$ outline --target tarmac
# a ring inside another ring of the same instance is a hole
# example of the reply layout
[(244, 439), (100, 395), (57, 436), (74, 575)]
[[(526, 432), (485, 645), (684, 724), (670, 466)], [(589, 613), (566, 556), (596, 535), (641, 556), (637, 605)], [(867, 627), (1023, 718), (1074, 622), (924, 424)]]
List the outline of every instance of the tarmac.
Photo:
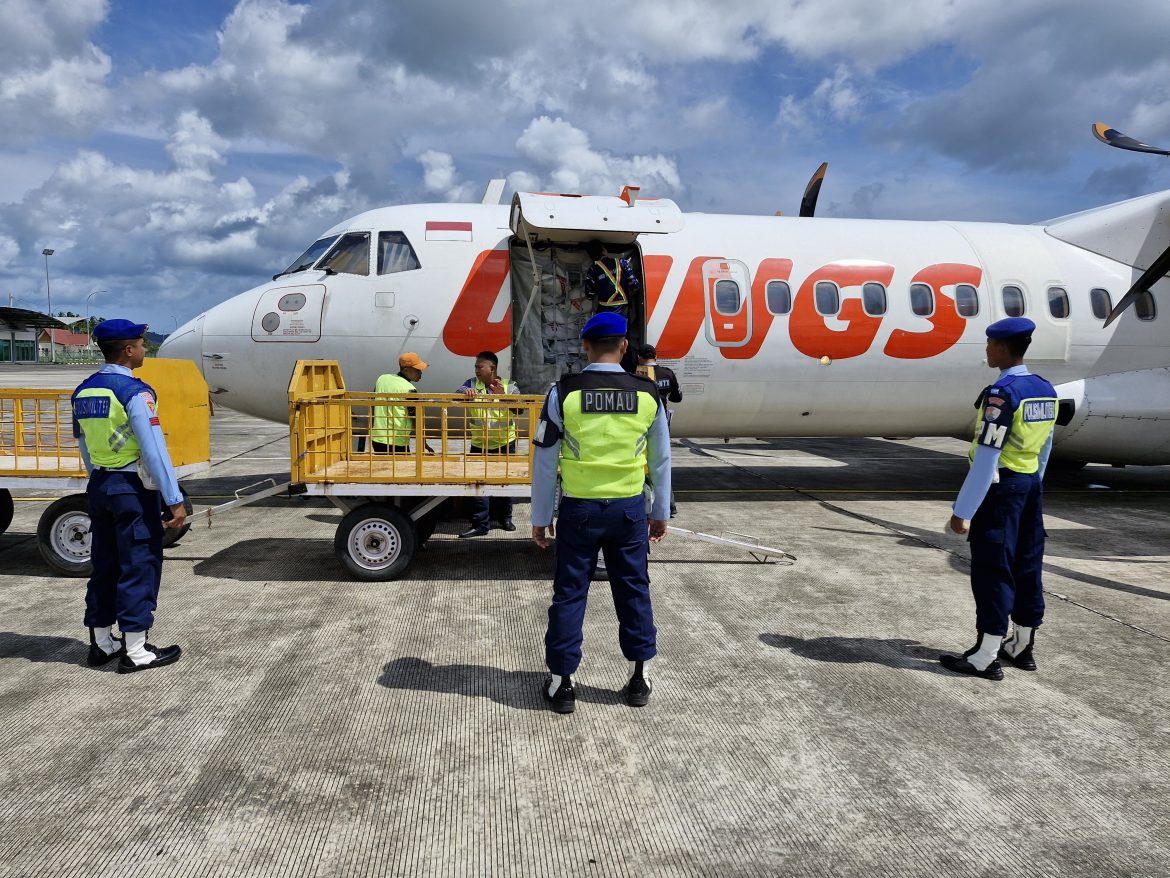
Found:
[[(650, 706), (631, 709), (617, 695), (627, 676), (605, 583), (597, 583), (588, 614), (576, 714), (553, 715), (538, 696), (553, 559), (528, 539), (528, 505), (516, 505), (516, 533), (458, 541), (464, 520), (444, 521), (403, 579), (385, 584), (350, 581), (331, 545), (341, 512), (317, 499), (269, 500), (197, 526), (168, 554), (152, 643), (183, 645), (183, 658), (171, 668), (126, 676), (86, 666), (87, 636), (81, 625), (85, 581), (55, 577), (39, 556), (34, 532), (48, 495), (16, 490), (16, 519), (0, 540), (0, 876), (528, 876), (1170, 876), (1170, 527), (1170, 467), (1050, 472), (1047, 482), (1047, 616), (1037, 639), (1034, 674), (1008, 667), (1002, 683), (952, 675), (936, 659), (975, 641), (966, 542), (942, 531), (966, 467), (965, 444), (953, 439), (782, 439), (674, 440), (679, 527), (748, 534), (797, 556), (794, 564), (761, 563), (737, 550), (671, 536), (653, 550), (650, 566), (660, 644)], [(227, 500), (237, 487), (288, 474), (286, 428), (218, 408), (212, 423), (213, 467), (187, 484), (197, 508)], [(89, 370), (0, 368), (0, 385), (72, 386)]]

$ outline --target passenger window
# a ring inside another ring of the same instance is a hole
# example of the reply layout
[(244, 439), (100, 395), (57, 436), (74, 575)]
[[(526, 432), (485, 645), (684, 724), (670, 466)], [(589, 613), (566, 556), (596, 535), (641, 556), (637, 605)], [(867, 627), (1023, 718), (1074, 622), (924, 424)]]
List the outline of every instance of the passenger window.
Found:
[(1094, 317), (1102, 321), (1106, 319), (1112, 310), (1112, 305), (1110, 293), (1106, 290), (1102, 288), (1095, 288), (1090, 291), (1091, 306)]
[(915, 283), (910, 286), (910, 302), (913, 313), (918, 316), (927, 317), (934, 312), (934, 298), (932, 289), (928, 284)]
[(718, 313), (727, 316), (737, 315), (741, 308), (742, 302), (738, 283), (732, 280), (717, 280), (715, 287), (715, 308)]
[(887, 307), (886, 290), (883, 284), (876, 282), (868, 282), (863, 285), (862, 290), (863, 309), (868, 316), (880, 316), (886, 313)]
[(320, 268), (333, 270), (334, 272), (368, 276), (369, 272), (369, 258), (370, 236), (368, 232), (345, 234), (321, 264)]
[(827, 281), (821, 281), (816, 283), (814, 290), (814, 299), (816, 311), (820, 314), (829, 316), (837, 314), (840, 308), (839, 290), (835, 283)]
[(968, 284), (957, 284), (955, 290), (955, 305), (958, 315), (965, 318), (975, 317), (979, 311), (978, 291), (975, 286)]
[(1011, 285), (1005, 285), (1002, 289), (1002, 297), (1004, 310), (1007, 316), (1012, 317), (1019, 317), (1024, 315), (1026, 310), (1024, 294), (1022, 290), (1019, 286)]
[(778, 280), (768, 281), (765, 289), (767, 310), (774, 315), (782, 315), (790, 313), (792, 304), (791, 290), (789, 285), (786, 281)]
[(1135, 311), (1138, 319), (1147, 321), (1155, 319), (1156, 315), (1156, 305), (1152, 293), (1148, 290), (1140, 293), (1134, 303)]
[(382, 275), (420, 269), (421, 265), (413, 248), (406, 236), (401, 232), (395, 231), (379, 232), (378, 251), (378, 274)]
[(319, 239), (285, 269), (281, 274), (290, 274), (311, 268), (321, 256), (336, 239), (336, 236)]
[(1050, 287), (1048, 290), (1048, 305), (1051, 316), (1058, 319), (1067, 319), (1070, 315), (1070, 304), (1067, 292), (1063, 287)]

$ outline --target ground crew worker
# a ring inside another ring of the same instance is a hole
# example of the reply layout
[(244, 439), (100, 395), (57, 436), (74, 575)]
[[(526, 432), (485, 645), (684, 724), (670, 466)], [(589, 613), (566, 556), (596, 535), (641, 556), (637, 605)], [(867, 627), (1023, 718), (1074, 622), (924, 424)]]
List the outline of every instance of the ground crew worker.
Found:
[(609, 256), (606, 247), (597, 239), (586, 244), (585, 251), (594, 262), (586, 271), (583, 281), (584, 292), (595, 300), (595, 310), (600, 313), (611, 312), (627, 318), (631, 297), (640, 290), (640, 283), (627, 259)]
[[(960, 656), (942, 655), (939, 660), (950, 670), (996, 680), (1004, 678), (998, 657), (1024, 670), (1035, 670), (1033, 647), (1036, 629), (1042, 624), (1044, 606), (1041, 576), (1045, 533), (1043, 528), (1042, 481), (1050, 451), (1058, 406), (1056, 392), (1049, 382), (1029, 372), (1022, 362), (1036, 325), (1029, 319), (1016, 317), (1000, 320), (987, 327), (987, 365), (1002, 370), (994, 383), (983, 390), (977, 402), (975, 434), (971, 449), (971, 465), (947, 526), (958, 535), (969, 532), (964, 520), (970, 520), (971, 580), (976, 609), (977, 644)], [(1009, 618), (1014, 622), (1014, 633), (1005, 643)]]
[[(549, 676), (541, 687), (543, 697), (557, 713), (571, 713), (576, 706), (572, 678), (581, 661), (582, 629), (592, 568), (600, 548), (605, 557), (619, 626), (619, 642), (632, 674), (622, 693), (631, 707), (648, 704), (652, 687), (646, 666), (657, 652), (648, 574), (648, 541), (658, 542), (665, 536), (670, 484), (670, 448), (665, 412), (652, 381), (624, 371), (619, 364), (628, 345), (626, 320), (613, 312), (593, 315), (582, 330), (583, 346), (590, 363), (582, 372), (562, 378), (548, 393), (536, 432), (532, 494), (532, 536), (537, 545), (545, 549), (556, 532), (556, 569), (545, 644)], [(647, 461), (655, 488), (653, 506), (648, 523), (643, 491)], [(563, 491), (555, 532), (552, 522), (558, 467)]]
[[(676, 375), (671, 368), (657, 364), (655, 346), (648, 344), (639, 346), (637, 353), (637, 373), (654, 380), (665, 408), (668, 427), (673, 413), (666, 404), (669, 402), (678, 403), (682, 401), (682, 392)], [(677, 516), (677, 508), (672, 491), (669, 508), (670, 518)]]
[[(493, 407), (473, 408), (468, 411), (470, 442), (469, 454), (510, 455), (516, 452), (516, 425), (507, 410)], [(469, 397), (520, 393), (517, 385), (498, 375), (498, 356), (492, 351), (483, 351), (477, 354), (474, 366), (474, 376), (463, 383), (457, 391)], [(512, 520), (513, 502), (511, 497), (472, 497), (471, 502), (471, 528), (459, 534), (460, 539), (484, 535), (489, 532), (491, 519), (497, 520), (504, 531), (511, 532), (517, 530)]]
[[(128, 673), (168, 665), (178, 660), (182, 650), (177, 646), (158, 648), (147, 642), (161, 583), (163, 527), (182, 528), (186, 518), (184, 501), (172, 467), (157, 412), (158, 400), (153, 388), (131, 375), (144, 361), (146, 325), (119, 319), (100, 322), (92, 332), (107, 365), (82, 383), (72, 395), (73, 429), (89, 479), (87, 490), (90, 519), (92, 573), (87, 586), (84, 622), (90, 633), (89, 665), (98, 667), (119, 656), (118, 673)], [(160, 495), (171, 516), (163, 523)], [(113, 638), (112, 627), (116, 619), (123, 638)]]
[[(382, 404), (373, 406), (374, 413), (370, 436), (373, 451), (379, 453), (408, 453), (410, 440), (415, 434), (415, 407), (401, 404)], [(375, 393), (388, 394), (418, 393), (415, 384), (422, 378), (422, 372), (429, 367), (415, 352), (405, 352), (399, 358), (399, 372), (395, 374), (383, 374), (376, 380)]]

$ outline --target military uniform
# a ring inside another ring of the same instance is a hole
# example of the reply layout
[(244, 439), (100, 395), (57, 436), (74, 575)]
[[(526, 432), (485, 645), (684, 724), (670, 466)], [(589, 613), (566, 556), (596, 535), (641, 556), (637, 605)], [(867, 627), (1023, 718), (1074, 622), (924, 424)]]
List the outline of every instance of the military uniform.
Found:
[[(1041, 577), (1045, 534), (1043, 524), (1042, 481), (1051, 445), (1058, 407), (1056, 392), (1048, 381), (1030, 373), (1025, 365), (1015, 365), (1003, 370), (997, 380), (982, 391), (976, 403), (974, 435), (970, 451), (971, 468), (952, 510), (957, 518), (970, 519), (971, 585), (976, 607), (977, 645), (961, 657), (942, 656), (943, 663), (952, 669), (998, 679), (1002, 674), (996, 656), (1028, 670), (1035, 667), (1031, 652), (1036, 628), (1042, 623), (1044, 607)], [(1031, 333), (1035, 324), (1023, 318), (1009, 318), (988, 326), (988, 338), (1006, 338)], [(1011, 620), (1015, 625), (1014, 637), (1002, 644)]]
[[(551, 674), (543, 693), (560, 713), (573, 710), (571, 677), (581, 664), (582, 630), (592, 567), (600, 549), (606, 560), (619, 626), (619, 642), (625, 658), (633, 664), (631, 680), (626, 689), (627, 702), (638, 707), (649, 700), (649, 687), (643, 672), (644, 664), (656, 654), (656, 639), (648, 577), (648, 520), (643, 490), (647, 463), (656, 489), (650, 519), (665, 521), (670, 491), (670, 450), (665, 414), (653, 381), (625, 372), (618, 363), (593, 363), (580, 373), (563, 378), (548, 393), (535, 438), (532, 510), (533, 528), (542, 529), (551, 523), (558, 469), (562, 490), (556, 530), (556, 572), (545, 640), (546, 662)], [(625, 335), (626, 321), (616, 314), (596, 314), (581, 333), (587, 339)]]
[[(162, 572), (162, 500), (168, 507), (184, 503), (167, 451), (157, 412), (157, 395), (150, 386), (134, 377), (129, 367), (110, 363), (79, 385), (72, 396), (73, 429), (89, 478), (87, 489), (91, 527), (92, 574), (87, 585), (84, 623), (90, 630), (90, 664), (95, 666), (121, 655), (118, 670), (123, 673), (169, 664), (180, 658), (180, 647), (156, 648), (146, 642), (146, 634), (153, 625)], [(100, 342), (132, 341), (142, 337), (147, 327), (122, 320), (99, 323), (92, 334)], [(112, 636), (111, 629), (116, 619), (126, 644)]]

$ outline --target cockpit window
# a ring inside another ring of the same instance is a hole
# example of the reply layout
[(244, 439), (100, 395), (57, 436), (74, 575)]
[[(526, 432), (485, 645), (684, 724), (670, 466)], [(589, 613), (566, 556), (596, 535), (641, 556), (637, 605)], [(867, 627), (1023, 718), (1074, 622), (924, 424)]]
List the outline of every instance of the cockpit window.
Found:
[(289, 274), (305, 270), (312, 266), (336, 239), (336, 236), (321, 238), (315, 242), (300, 256), (284, 270), (281, 274)]
[(323, 269), (330, 269), (335, 272), (359, 275), (369, 275), (369, 258), (370, 232), (352, 232), (344, 234), (319, 267)]
[(382, 275), (420, 269), (421, 265), (413, 248), (406, 236), (400, 231), (384, 231), (379, 233), (378, 252), (378, 274)]

